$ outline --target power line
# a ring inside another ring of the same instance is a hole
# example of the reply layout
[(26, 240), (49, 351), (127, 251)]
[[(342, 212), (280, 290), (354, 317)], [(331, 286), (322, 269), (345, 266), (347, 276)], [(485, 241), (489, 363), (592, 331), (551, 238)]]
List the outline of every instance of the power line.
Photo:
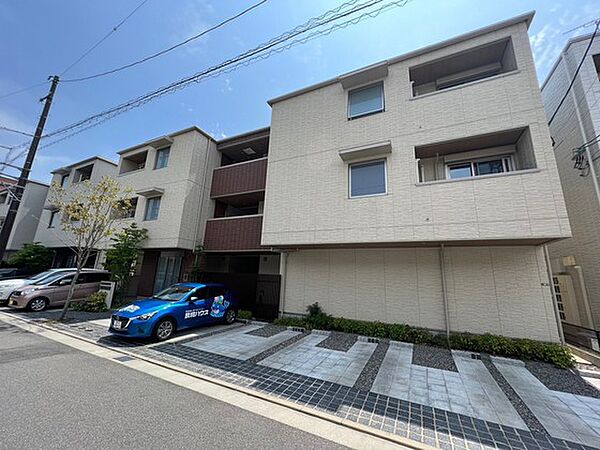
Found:
[(38, 83), (21, 89), (4, 94), (0, 95), (0, 99), (8, 98), (9, 97), (41, 86), (45, 85), (50, 82), (46, 81), (44, 82)]
[(587, 47), (585, 51), (569, 85), (565, 93), (551, 117), (548, 122), (549, 127), (556, 116), (559, 110), (566, 99), (571, 89), (577, 78), (579, 72), (592, 45), (594, 39), (600, 25), (600, 20), (596, 20), (596, 24), (595, 29), (591, 37)]
[(105, 35), (90, 48), (85, 52), (77, 59), (59, 74), (61, 77), (81, 61), (114, 33), (131, 17), (149, 0), (144, 0), (136, 6), (132, 11), (115, 26)]
[(24, 135), (29, 137), (33, 137), (33, 134), (26, 132), (3, 126), (0, 125), (0, 130), (1, 130), (18, 134)]
[(261, 0), (231, 17), (224, 20), (213, 26), (206, 29), (201, 32), (174, 45), (158, 52), (135, 61), (106, 71), (82, 77), (60, 80), (63, 82), (78, 82), (101, 77), (127, 69), (154, 59), (204, 36), (209, 33), (231, 22), (257, 8), (269, 0)]
[[(207, 69), (141, 96), (57, 130), (46, 134), (44, 138), (60, 135), (77, 128), (77, 130), (61, 138), (43, 145), (42, 148), (61, 142), (73, 136), (113, 118), (120, 114), (143, 105), (155, 99), (184, 88), (203, 79), (213, 77), (223, 73), (230, 72), (258, 60), (265, 59), (273, 54), (282, 52), (296, 45), (304, 43), (317, 37), (330, 34), (334, 31), (379, 15), (385, 10), (406, 5), (410, 0), (395, 1), (387, 3), (372, 11), (365, 11), (360, 16), (349, 19), (344, 22), (335, 24), (330, 27), (296, 39), (285, 45), (280, 45), (311, 30), (364, 10), (382, 2), (384, 0), (372, 0), (356, 5), (358, 0), (351, 0), (310, 20), (254, 48)], [(22, 152), (10, 160), (11, 163), (23, 156)], [(11, 148), (15, 149), (20, 148), (28, 143), (25, 143)]]

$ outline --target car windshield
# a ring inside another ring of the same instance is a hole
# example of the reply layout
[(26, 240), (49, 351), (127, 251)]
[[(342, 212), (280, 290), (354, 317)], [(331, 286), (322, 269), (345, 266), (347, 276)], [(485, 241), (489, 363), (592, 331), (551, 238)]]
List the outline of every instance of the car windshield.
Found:
[(168, 288), (152, 296), (152, 298), (161, 300), (170, 301), (179, 301), (181, 299), (195, 288), (189, 287), (176, 285)]
[(47, 284), (53, 282), (61, 278), (66, 275), (68, 275), (64, 272), (59, 272), (57, 273), (52, 273), (43, 278), (36, 279), (36, 280), (28, 284), (36, 285), (38, 285)]
[(32, 276), (28, 278), (28, 279), (32, 281), (36, 281), (47, 277), (53, 274), (55, 274), (58, 272), (54, 271), (45, 271)]

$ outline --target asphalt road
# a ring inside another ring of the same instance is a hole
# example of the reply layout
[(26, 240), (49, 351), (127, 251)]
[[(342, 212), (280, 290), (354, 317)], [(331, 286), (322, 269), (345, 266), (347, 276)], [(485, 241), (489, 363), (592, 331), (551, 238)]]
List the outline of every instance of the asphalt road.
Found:
[(174, 385), (162, 380), (54, 342), (40, 336), (0, 323), (0, 449), (106, 448), (193, 448), (328, 449), (343, 448), (336, 444), (313, 435)]

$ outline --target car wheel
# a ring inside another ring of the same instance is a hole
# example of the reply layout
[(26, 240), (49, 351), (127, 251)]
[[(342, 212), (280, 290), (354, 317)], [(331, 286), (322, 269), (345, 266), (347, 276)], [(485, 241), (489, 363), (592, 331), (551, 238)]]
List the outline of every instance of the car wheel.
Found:
[(232, 324), (235, 320), (237, 315), (235, 310), (233, 309), (229, 309), (225, 312), (224, 316), (224, 320), (226, 324)]
[(173, 334), (175, 330), (175, 325), (173, 320), (168, 318), (162, 320), (156, 325), (154, 329), (153, 336), (156, 341), (163, 341), (169, 339)]
[(44, 298), (40, 297), (32, 299), (29, 303), (28, 302), (27, 308), (29, 311), (38, 312), (42, 311), (46, 309), (48, 305), (48, 300)]

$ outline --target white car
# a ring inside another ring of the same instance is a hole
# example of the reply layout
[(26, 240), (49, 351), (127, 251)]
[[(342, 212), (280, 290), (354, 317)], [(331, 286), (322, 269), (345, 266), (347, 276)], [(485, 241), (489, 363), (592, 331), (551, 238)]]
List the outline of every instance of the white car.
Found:
[[(42, 280), (47, 277), (59, 272), (73, 272), (77, 270), (74, 268), (58, 268), (56, 269), (50, 269), (47, 271), (34, 275), (29, 278), (23, 278), (0, 281), (0, 305), (4, 305), (7, 304), (9, 296), (18, 288), (25, 285)], [(91, 269), (82, 269), (86, 271)]]

